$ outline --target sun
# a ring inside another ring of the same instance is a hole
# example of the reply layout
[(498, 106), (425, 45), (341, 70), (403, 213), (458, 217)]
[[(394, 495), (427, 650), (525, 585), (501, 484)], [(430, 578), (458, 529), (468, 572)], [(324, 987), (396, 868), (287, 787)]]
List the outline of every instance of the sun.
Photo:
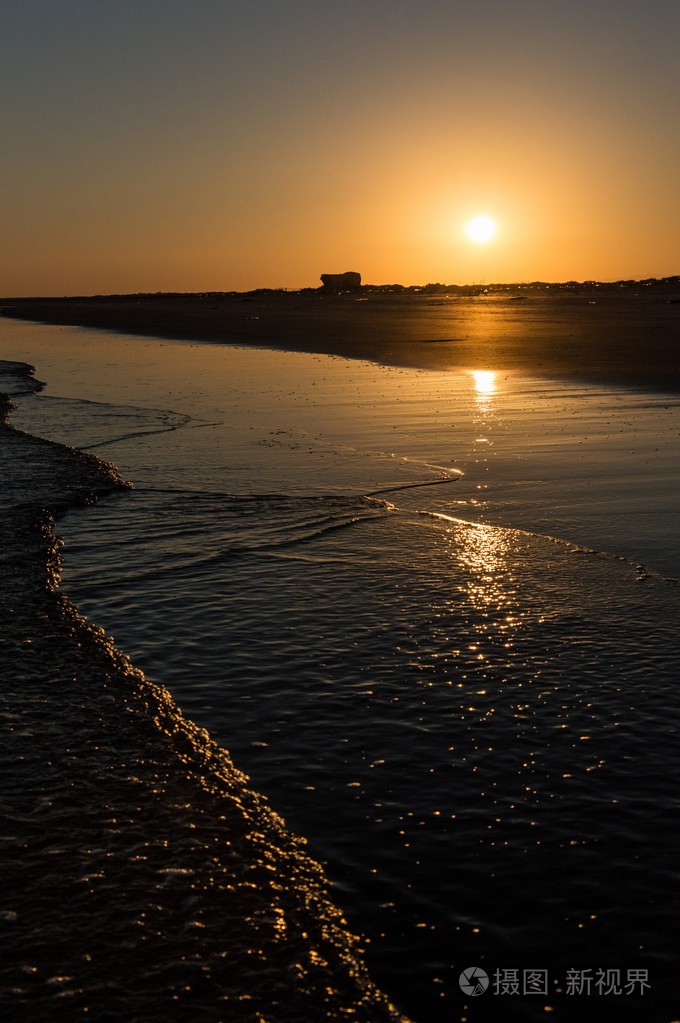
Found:
[(496, 223), (489, 216), (483, 215), (478, 215), (471, 219), (466, 225), (465, 230), (470, 240), (478, 244), (483, 244), (488, 242), (495, 236), (497, 229)]

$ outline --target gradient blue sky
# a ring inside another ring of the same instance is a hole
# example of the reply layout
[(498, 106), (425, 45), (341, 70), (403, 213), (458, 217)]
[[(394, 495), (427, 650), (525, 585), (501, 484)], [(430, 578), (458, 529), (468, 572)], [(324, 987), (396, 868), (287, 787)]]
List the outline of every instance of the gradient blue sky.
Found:
[[(399, 0), (249, 0), (24, 0), (0, 3), (1, 190), (3, 246), (0, 261), (1, 295), (314, 286), (321, 271), (359, 270), (366, 281), (411, 283), (658, 276), (680, 273), (679, 102), (680, 1), (580, 0), (423, 0), (417, 5)], [(499, 231), (491, 243), (475, 246), (464, 234), (465, 221), (479, 212), (495, 217)]]

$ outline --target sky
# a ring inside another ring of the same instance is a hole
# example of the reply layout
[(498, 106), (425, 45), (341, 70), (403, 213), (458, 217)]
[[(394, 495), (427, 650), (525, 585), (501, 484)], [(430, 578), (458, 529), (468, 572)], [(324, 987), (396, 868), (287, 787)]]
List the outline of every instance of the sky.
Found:
[[(3, 241), (0, 254), (0, 294), (7, 296), (316, 287), (322, 272), (359, 271), (365, 283), (462, 283), (636, 278), (680, 274), (680, 123), (679, 0), (358, 0), (0, 0), (0, 209)], [(494, 219), (497, 234), (483, 245), (470, 240), (464, 226), (478, 214)]]

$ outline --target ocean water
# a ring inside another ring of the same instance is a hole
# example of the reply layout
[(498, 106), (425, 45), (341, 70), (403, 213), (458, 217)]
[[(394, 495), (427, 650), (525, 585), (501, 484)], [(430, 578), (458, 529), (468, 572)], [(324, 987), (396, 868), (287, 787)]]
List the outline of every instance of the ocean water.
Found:
[[(371, 975), (415, 1021), (573, 1019), (673, 1020), (679, 1010), (674, 981), (677, 942), (678, 738), (680, 404), (676, 396), (518, 378), (480, 366), (463, 373), (418, 372), (295, 353), (166, 342), (6, 322), (2, 356), (32, 362), (47, 389), (15, 399), (14, 426), (111, 460), (134, 488), (67, 515), (57, 529), (65, 541), (62, 586), (81, 612), (106, 630), (149, 678), (167, 686), (185, 713), (222, 745), (323, 863), (352, 926), (364, 935)], [(460, 988), (460, 974), (479, 967), (491, 978), (487, 992), (471, 997)]]

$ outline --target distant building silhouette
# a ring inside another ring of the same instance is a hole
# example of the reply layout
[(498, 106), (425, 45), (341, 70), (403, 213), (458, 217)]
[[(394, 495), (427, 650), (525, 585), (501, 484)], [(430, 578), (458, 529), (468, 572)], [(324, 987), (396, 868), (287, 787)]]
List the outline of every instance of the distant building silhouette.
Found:
[(320, 278), (322, 283), (322, 290), (334, 293), (338, 293), (355, 291), (361, 289), (361, 277), (360, 273), (348, 271), (340, 274), (322, 274)]

